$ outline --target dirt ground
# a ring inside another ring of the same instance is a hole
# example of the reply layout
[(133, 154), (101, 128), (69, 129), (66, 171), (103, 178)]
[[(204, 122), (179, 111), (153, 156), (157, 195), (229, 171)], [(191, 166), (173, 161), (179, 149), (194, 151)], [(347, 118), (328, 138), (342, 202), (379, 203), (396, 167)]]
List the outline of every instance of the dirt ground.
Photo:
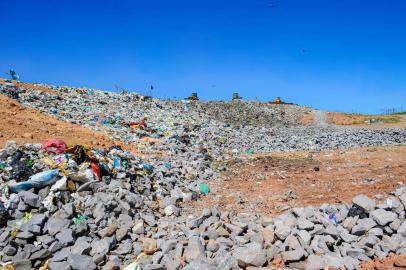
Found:
[(222, 208), (238, 212), (255, 211), (271, 216), (276, 215), (292, 207), (317, 206), (326, 203), (335, 203), (350, 202), (353, 197), (359, 194), (363, 194), (380, 199), (386, 194), (395, 190), (401, 184), (406, 183), (406, 146), (390, 146), (384, 147), (326, 151), (312, 153), (306, 152), (293, 152), (254, 156), (250, 156), (247, 161), (231, 164), (219, 180), (210, 182), (211, 193), (196, 203), (197, 209), (218, 204)]
[(299, 123), (303, 124), (304, 125), (313, 125), (315, 122), (315, 117), (314, 113), (310, 113), (303, 115), (299, 121)]
[(392, 255), (382, 260), (380, 259), (376, 259), (372, 261), (363, 263), (360, 268), (366, 270), (397, 270), (406, 269), (406, 256), (404, 255), (401, 256), (397, 255)]
[[(370, 128), (406, 128), (406, 115), (402, 114), (394, 115), (378, 115), (374, 116), (370, 115), (350, 114), (330, 112), (331, 113), (327, 113), (327, 121), (332, 124), (339, 125), (350, 125), (355, 127)], [(370, 124), (364, 123), (369, 119), (374, 119), (379, 122)]]
[(7, 140), (14, 140), (20, 143), (40, 143), (50, 138), (58, 138), (64, 140), (68, 145), (79, 144), (94, 146), (107, 147), (115, 145), (120, 145), (124, 148), (131, 151), (136, 151), (136, 147), (127, 145), (113, 140), (106, 134), (99, 132), (94, 132), (86, 128), (56, 119), (51, 116), (33, 109), (28, 109), (23, 107), (16, 101), (2, 95), (0, 95), (0, 148), (3, 148)]

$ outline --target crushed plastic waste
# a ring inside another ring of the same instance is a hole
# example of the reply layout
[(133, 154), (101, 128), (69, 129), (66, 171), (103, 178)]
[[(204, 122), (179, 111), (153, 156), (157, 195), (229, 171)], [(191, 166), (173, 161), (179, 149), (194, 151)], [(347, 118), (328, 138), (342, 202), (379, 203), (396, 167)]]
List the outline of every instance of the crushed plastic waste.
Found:
[(32, 168), (34, 166), (35, 162), (32, 160), (27, 160), (26, 163), (27, 167)]
[(335, 225), (337, 224), (337, 218), (336, 213), (331, 213), (329, 216), (330, 221)]
[(138, 262), (134, 262), (132, 263), (131, 263), (124, 268), (123, 270), (142, 270), (141, 267)]
[(253, 149), (247, 149), (246, 152), (248, 154), (255, 154), (255, 150)]
[(50, 170), (39, 173), (36, 174), (30, 177), (27, 181), (11, 184), (8, 185), (11, 193), (17, 193), (20, 191), (24, 190), (28, 190), (32, 188), (41, 188), (50, 185), (54, 183), (58, 180), (59, 176), (59, 172), (60, 173), (58, 169), (53, 169), (55, 170)]
[(88, 216), (84, 215), (80, 215), (77, 217), (73, 218), (73, 220), (74, 224), (79, 225), (84, 222), (86, 222), (89, 218)]
[(84, 161), (89, 160), (87, 161), (95, 160), (94, 154), (91, 152), (89, 148), (81, 145), (76, 145), (72, 147), (71, 147), (66, 150), (66, 152), (72, 155), (71, 158), (78, 164), (82, 164)]
[(210, 191), (210, 188), (208, 184), (206, 183), (200, 183), (199, 188), (200, 193), (205, 194), (203, 195), (207, 195)]
[(65, 152), (67, 148), (67, 146), (65, 142), (61, 140), (57, 139), (50, 139), (46, 141), (45, 141), (42, 146), (44, 150), (45, 150), (49, 153), (57, 154), (61, 154)]
[(350, 209), (349, 208), (348, 215), (346, 216), (351, 217), (355, 217), (357, 216), (362, 219), (368, 217), (368, 215), (367, 211), (363, 208), (355, 204), (354, 203)]
[(1, 162), (0, 165), (0, 170), (3, 170), (8, 166), (7, 163)]
[(101, 180), (101, 170), (99, 166), (96, 162), (91, 162), (91, 168), (93, 172), (94, 172), (97, 177), (97, 180)]

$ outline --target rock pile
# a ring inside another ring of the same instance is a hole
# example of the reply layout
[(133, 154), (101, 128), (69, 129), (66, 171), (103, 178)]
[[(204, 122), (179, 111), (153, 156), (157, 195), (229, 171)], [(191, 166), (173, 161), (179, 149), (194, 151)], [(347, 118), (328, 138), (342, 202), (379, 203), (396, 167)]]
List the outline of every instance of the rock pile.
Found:
[[(181, 207), (183, 203), (198, 198), (198, 190), (192, 185), (188, 186), (174, 178), (169, 169), (150, 167), (141, 160), (131, 154), (116, 148), (105, 151), (96, 149), (91, 152), (105, 169), (101, 174), (102, 181), (95, 182), (86, 189), (78, 190), (82, 183), (75, 181), (60, 185), (61, 179), (79, 179), (79, 175), (87, 170), (88, 160), (79, 161), (74, 154), (66, 154), (63, 162), (60, 155), (49, 155), (37, 145), (17, 146), (11, 143), (0, 154), (0, 163), (8, 165), (1, 170), (3, 190), (12, 182), (17, 180), (13, 174), (24, 166), (31, 167), (33, 173), (50, 169), (49, 160), (68, 163), (67, 177), (63, 177), (63, 168), (60, 164), (61, 176), (53, 185), (38, 189), (21, 190), (17, 193), (3, 194), (2, 221), (0, 232), (0, 244), (3, 262), (11, 261), (15, 269), (37, 268), (47, 261), (50, 269), (117, 269), (123, 265), (132, 264), (145, 269), (252, 269), (271, 266), (282, 262), (289, 268), (302, 269), (322, 269), (326, 266), (343, 267), (354, 270), (359, 263), (377, 257), (382, 258), (391, 253), (406, 254), (406, 223), (405, 218), (406, 188), (401, 188), (381, 204), (363, 195), (355, 197), (352, 205), (323, 205), (318, 208), (295, 208), (273, 219), (269, 219), (253, 214), (235, 214), (222, 211), (216, 208), (206, 209), (198, 216), (183, 216)], [(120, 166), (115, 162), (120, 157)]]

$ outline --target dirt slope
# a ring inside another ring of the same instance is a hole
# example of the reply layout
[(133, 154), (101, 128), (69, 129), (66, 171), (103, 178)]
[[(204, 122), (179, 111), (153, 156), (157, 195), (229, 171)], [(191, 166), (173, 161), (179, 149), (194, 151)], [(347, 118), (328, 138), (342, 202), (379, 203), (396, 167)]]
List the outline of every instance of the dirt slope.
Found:
[(79, 144), (108, 147), (119, 144), (125, 147), (129, 150), (135, 150), (135, 149), (113, 140), (106, 134), (94, 132), (86, 128), (76, 125), (58, 120), (49, 115), (45, 114), (33, 109), (28, 109), (23, 107), (16, 101), (2, 95), (0, 95), (0, 148), (3, 148), (7, 140), (14, 140), (20, 143), (38, 143), (50, 138), (58, 138), (64, 140), (68, 145), (75, 144)]

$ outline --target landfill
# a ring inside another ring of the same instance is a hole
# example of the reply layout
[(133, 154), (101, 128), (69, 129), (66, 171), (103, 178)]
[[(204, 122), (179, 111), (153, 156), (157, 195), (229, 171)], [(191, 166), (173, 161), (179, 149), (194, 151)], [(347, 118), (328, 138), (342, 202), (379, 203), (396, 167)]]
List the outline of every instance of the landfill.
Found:
[(406, 187), (397, 188), (383, 205), (364, 195), (355, 196), (351, 204), (328, 205), (289, 209), (280, 216), (268, 218), (256, 213), (232, 213), (218, 207), (207, 208), (192, 214), (183, 210), (185, 206), (211, 193), (210, 185), (226, 167), (227, 161), (261, 153), (301, 150), (345, 149), (355, 147), (406, 144), (406, 130), (399, 128), (377, 130), (335, 126), (324, 123), (320, 125), (302, 125), (301, 116), (321, 113), (313, 109), (292, 104), (285, 105), (239, 100), (220, 102), (163, 100), (145, 97), (135, 93), (114, 93), (93, 89), (45, 85), (53, 91), (45, 92), (16, 85), (9, 81), (0, 85), (0, 93), (14, 99), (26, 107), (36, 109), (55, 118), (109, 134), (113, 139), (136, 147), (137, 151), (131, 151), (119, 146), (105, 148), (83, 145), (69, 145), (56, 138), (34, 144), (19, 145), (11, 140), (0, 152), (0, 261), (4, 269), (124, 269), (128, 270), (229, 269), (322, 269), (329, 267), (356, 269), (360, 263), (376, 258), (384, 258), (391, 254), (406, 254)]

